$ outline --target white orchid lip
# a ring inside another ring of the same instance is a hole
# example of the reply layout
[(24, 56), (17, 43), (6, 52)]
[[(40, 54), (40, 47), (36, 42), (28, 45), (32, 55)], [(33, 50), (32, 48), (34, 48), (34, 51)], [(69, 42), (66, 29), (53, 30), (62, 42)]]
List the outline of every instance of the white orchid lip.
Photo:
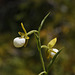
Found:
[(56, 53), (58, 52), (58, 49), (53, 48), (52, 50)]
[(13, 41), (14, 46), (19, 48), (20, 47), (24, 46), (26, 40), (24, 39), (26, 38), (16, 37)]
[(52, 57), (57, 53), (52, 52), (50, 53), (51, 57)]
[(53, 58), (58, 51), (58, 49), (53, 48), (50, 53), (50, 57), (52, 57)]

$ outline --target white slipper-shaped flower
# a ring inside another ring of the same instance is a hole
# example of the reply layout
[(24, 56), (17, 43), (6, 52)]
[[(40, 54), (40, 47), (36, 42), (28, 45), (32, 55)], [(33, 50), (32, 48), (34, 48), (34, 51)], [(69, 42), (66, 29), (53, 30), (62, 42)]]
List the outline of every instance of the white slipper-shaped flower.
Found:
[(14, 46), (16, 47), (20, 47), (24, 46), (26, 40), (24, 39), (26, 38), (16, 37), (13, 41)]
[(13, 41), (14, 46), (19, 48), (20, 47), (26, 46), (28, 42), (29, 36), (28, 38), (27, 33), (23, 25), (23, 23), (21, 23), (22, 28), (24, 32), (25, 33), (19, 32), (17, 33), (22, 37), (16, 37)]
[(58, 51), (59, 50), (54, 48), (50, 50), (49, 57), (53, 58)]
[(47, 48), (48, 46), (48, 49), (46, 53), (48, 54), (46, 54), (48, 59), (51, 57), (52, 59), (58, 51), (58, 49), (52, 47), (56, 44), (57, 38), (55, 38), (53, 39), (49, 42)]

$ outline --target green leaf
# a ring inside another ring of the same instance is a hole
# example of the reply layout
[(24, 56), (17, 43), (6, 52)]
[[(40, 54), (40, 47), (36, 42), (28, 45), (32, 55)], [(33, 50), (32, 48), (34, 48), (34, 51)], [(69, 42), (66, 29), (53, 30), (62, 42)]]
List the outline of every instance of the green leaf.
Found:
[(55, 60), (58, 55), (62, 50), (63, 49), (59, 50), (60, 51), (56, 53), (56, 54), (50, 62), (47, 69), (47, 73), (48, 73)]
[(48, 47), (51, 48), (56, 44), (57, 40), (57, 38), (52, 39), (48, 44)]
[(39, 33), (42, 27), (44, 22), (49, 15), (51, 13), (49, 12), (44, 18), (41, 22), (38, 32), (39, 30)]

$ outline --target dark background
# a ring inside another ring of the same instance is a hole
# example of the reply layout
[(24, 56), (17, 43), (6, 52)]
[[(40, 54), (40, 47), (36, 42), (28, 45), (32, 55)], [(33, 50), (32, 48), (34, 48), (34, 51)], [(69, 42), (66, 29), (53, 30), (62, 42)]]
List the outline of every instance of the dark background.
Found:
[[(75, 0), (0, 0), (0, 75), (38, 75), (42, 70), (42, 68), (39, 56), (34, 35), (30, 35), (30, 38), (27, 47), (19, 48), (15, 48), (13, 45), (13, 39), (18, 36), (18, 31), (23, 31), (20, 25), (21, 22), (23, 22), (25, 27), (27, 31), (27, 32), (34, 29), (38, 29), (40, 25), (41, 21), (48, 12), (52, 12), (46, 20), (40, 34), (42, 36), (40, 36), (42, 44), (46, 44), (46, 46), (48, 42), (55, 37), (59, 38), (58, 39), (57, 43), (54, 47), (60, 50), (60, 49), (64, 47), (64, 48), (57, 58), (54, 64), (50, 70), (50, 74), (48, 75), (75, 75)], [(50, 61), (46, 59), (46, 56), (44, 50), (42, 50), (44, 58), (45, 63), (47, 66), (49, 62)]]

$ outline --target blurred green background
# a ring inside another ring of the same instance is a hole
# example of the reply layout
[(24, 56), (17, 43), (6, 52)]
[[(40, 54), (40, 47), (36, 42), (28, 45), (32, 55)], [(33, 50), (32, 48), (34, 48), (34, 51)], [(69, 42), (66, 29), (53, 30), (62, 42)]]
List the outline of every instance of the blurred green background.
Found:
[[(27, 31), (27, 32), (34, 29), (38, 29), (39, 26), (41, 21), (48, 12), (52, 12), (46, 20), (40, 34), (41, 42), (42, 44), (46, 44), (46, 46), (48, 42), (55, 37), (59, 38), (58, 39), (57, 43), (55, 46), (55, 48), (60, 49), (64, 47), (63, 51), (60, 53), (55, 62), (50, 70), (49, 75), (75, 75), (75, 0), (0, 0), (0, 75), (38, 75), (42, 70), (41, 62), (39, 57), (39, 53), (38, 52), (34, 35), (30, 35), (30, 38), (27, 47), (19, 48), (18, 49), (13, 46), (13, 39), (18, 36), (18, 31), (23, 31), (20, 25), (21, 22), (23, 22), (25, 27)], [(42, 51), (44, 58), (45, 63), (47, 66), (49, 62), (50, 61), (46, 59), (46, 56), (44, 50), (42, 50)]]

